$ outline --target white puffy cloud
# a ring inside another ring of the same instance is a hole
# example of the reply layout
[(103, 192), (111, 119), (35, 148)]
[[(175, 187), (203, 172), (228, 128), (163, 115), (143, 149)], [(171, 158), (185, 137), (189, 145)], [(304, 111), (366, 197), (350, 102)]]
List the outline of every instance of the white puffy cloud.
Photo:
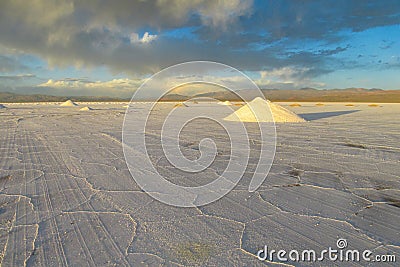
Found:
[(277, 68), (267, 71), (260, 71), (261, 80), (262, 79), (276, 79), (280, 81), (281, 82), (292, 82), (300, 77), (300, 78), (304, 76), (309, 70), (310, 72), (310, 68), (302, 67), (303, 68), (287, 67), (283, 67), (281, 68)]
[(130, 97), (132, 94), (140, 85), (144, 80), (140, 79), (115, 79), (107, 81), (91, 81), (84, 79), (78, 79), (69, 78), (65, 79), (57, 80), (49, 79), (47, 82), (37, 85), (35, 89), (38, 93), (44, 90), (51, 89), (51, 92), (56, 95), (94, 95), (111, 96), (126, 97)]
[(199, 8), (199, 13), (201, 14), (201, 18), (204, 24), (209, 25), (215, 27), (221, 27), (224, 29), (226, 29), (228, 25), (232, 23), (240, 16), (250, 15), (253, 1), (232, 0), (221, 0), (217, 1), (209, 1), (207, 5), (201, 5)]
[(157, 38), (157, 35), (153, 35), (148, 33), (149, 32), (145, 32), (141, 38), (140, 39), (139, 34), (136, 33), (132, 33), (130, 36), (130, 41), (132, 44), (139, 43), (149, 43), (153, 41)]
[(280, 68), (275, 68), (271, 70), (267, 71), (260, 71), (260, 78), (255, 81), (260, 87), (265, 88), (288, 89), (294, 89), (308, 87), (313, 87), (320, 88), (326, 85), (324, 83), (316, 82), (312, 80), (309, 73), (312, 72), (312, 69), (305, 67), (284, 67)]
[(98, 87), (113, 88), (117, 87), (120, 88), (128, 88), (132, 89), (133, 88), (137, 85), (137, 81), (136, 80), (126, 79), (115, 79), (108, 81), (89, 81), (82, 79), (83, 80), (77, 79), (70, 79), (56, 80), (50, 79), (46, 82), (38, 85), (39, 86), (59, 88), (94, 88)]

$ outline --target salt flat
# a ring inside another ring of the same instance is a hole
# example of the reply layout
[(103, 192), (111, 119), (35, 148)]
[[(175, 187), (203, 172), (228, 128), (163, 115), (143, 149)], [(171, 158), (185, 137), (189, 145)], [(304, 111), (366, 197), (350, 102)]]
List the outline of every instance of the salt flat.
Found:
[[(266, 180), (256, 192), (249, 193), (247, 189), (251, 178), (251, 168), (255, 163), (256, 154), (251, 154), (247, 171), (233, 191), (216, 202), (197, 208), (177, 208), (158, 202), (142, 191), (132, 178), (125, 162), (121, 143), (122, 129), (126, 103), (90, 104), (73, 107), (60, 107), (56, 104), (8, 104), (0, 113), (0, 260), (3, 266), (114, 266), (170, 266), (193, 265), (226, 266), (257, 266), (272, 263), (259, 261), (255, 254), (266, 245), (273, 249), (311, 249), (320, 250), (335, 246), (337, 238), (345, 238), (351, 249), (369, 249), (376, 253), (396, 255), (400, 261), (400, 104), (380, 104), (377, 108), (355, 102), (353, 107), (342, 103), (301, 103), (301, 107), (290, 107), (290, 103), (280, 103), (309, 122), (277, 124), (277, 149), (273, 166)], [(196, 157), (198, 141), (207, 136), (215, 139), (221, 153), (207, 171), (191, 175), (171, 168), (157, 144), (158, 130), (151, 128), (161, 125), (164, 114), (175, 104), (168, 103), (157, 105), (148, 134), (149, 151), (158, 171), (177, 184), (192, 186), (206, 183), (217, 178), (229, 160), (229, 146), (226, 135), (214, 124), (195, 123), (182, 133), (182, 153), (189, 158)], [(248, 125), (253, 148), (257, 148), (260, 140), (253, 126)], [(131, 111), (141, 117), (143, 103), (134, 103)], [(185, 112), (195, 112), (196, 104), (189, 104)], [(349, 263), (326, 262), (322, 265), (349, 265)], [(90, 106), (93, 110), (79, 111), (84, 106)], [(353, 263), (362, 267), (367, 263)]]

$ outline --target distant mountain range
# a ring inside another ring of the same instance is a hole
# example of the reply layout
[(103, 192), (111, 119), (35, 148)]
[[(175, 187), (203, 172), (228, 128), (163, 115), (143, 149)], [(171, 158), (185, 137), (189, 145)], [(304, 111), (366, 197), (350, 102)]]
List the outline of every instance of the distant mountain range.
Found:
[(18, 94), (6, 92), (0, 92), (0, 103), (13, 103), (36, 102), (63, 102), (69, 99), (73, 101), (90, 102), (105, 101), (114, 102), (125, 101), (129, 101), (126, 99), (117, 98), (113, 97), (83, 96), (57, 96), (37, 94), (29, 95)]
[[(390, 90), (358, 88), (336, 89), (326, 89), (322, 90), (311, 88), (303, 88), (298, 90), (263, 89), (262, 92), (267, 100), (279, 102), (366, 102), (389, 103), (400, 103), (400, 90)], [(11, 93), (4, 93), (0, 92), (0, 103), (21, 102), (58, 102), (65, 101), (69, 99), (73, 101), (95, 102), (100, 101), (128, 101), (131, 99), (127, 99), (112, 97), (84, 96), (68, 96), (35, 95), (23, 95)], [(212, 98), (220, 100), (240, 101), (239, 96), (232, 92), (228, 91), (218, 91), (199, 94), (194, 96), (200, 98)], [(168, 94), (161, 99), (164, 101), (184, 101), (194, 97), (181, 94)], [(238, 93), (246, 100), (250, 100), (259, 95), (253, 90), (242, 90)]]
[[(357, 102), (374, 102), (387, 103), (391, 102), (396, 103), (400, 103), (400, 90), (365, 89), (361, 88), (333, 89), (320, 90), (312, 88), (305, 88), (297, 90), (261, 89), (266, 99), (278, 102)], [(227, 91), (208, 93), (197, 95), (198, 96), (215, 98), (221, 100), (231, 100), (229, 101), (239, 100), (239, 97), (234, 93)], [(243, 90), (239, 93), (244, 96), (245, 100), (251, 100), (259, 94), (251, 90)]]

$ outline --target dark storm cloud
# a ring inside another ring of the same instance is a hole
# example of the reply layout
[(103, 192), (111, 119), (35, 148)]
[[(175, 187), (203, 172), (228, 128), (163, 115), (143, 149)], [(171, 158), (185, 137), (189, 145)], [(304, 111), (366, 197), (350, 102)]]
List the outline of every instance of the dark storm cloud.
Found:
[(193, 44), (191, 40), (184, 41), (184, 44), (176, 44), (176, 41), (160, 36), (155, 44), (148, 44), (151, 38), (156, 39), (157, 35), (145, 34), (139, 37), (138, 42), (130, 42), (132, 34), (137, 34), (143, 28), (152, 27), (154, 31), (160, 32), (166, 28), (184, 26), (196, 16), (199, 22), (206, 27), (212, 27), (224, 30), (230, 22), (238, 16), (248, 14), (251, 6), (251, 1), (178, 1), (115, 1), (111, 2), (107, 1), (74, 1), (62, 0), (57, 2), (39, 1), (30, 2), (28, 7), (25, 1), (1, 1), (0, 6), (0, 33), (2, 37), (0, 43), (7, 47), (34, 54), (46, 59), (50, 63), (58, 66), (79, 65), (105, 65), (117, 71), (149, 73), (164, 66), (195, 57), (199, 58), (203, 55), (196, 53), (200, 45)]
[[(376, 1), (258, 1), (180, 1), (139, 1), (121, 0), (111, 1), (93, 0), (83, 1), (61, 0), (56, 2), (41, 0), (29, 2), (17, 0), (0, 2), (0, 45), (36, 55), (46, 60), (50, 65), (61, 66), (106, 66), (114, 72), (147, 74), (152, 73), (164, 67), (190, 60), (206, 60), (217, 61), (235, 66), (245, 71), (255, 71), (292, 66), (306, 66), (310, 70), (305, 75), (317, 76), (330, 71), (335, 67), (330, 57), (344, 51), (348, 48), (338, 45), (312, 51), (292, 51), (288, 48), (309, 39), (332, 45), (346, 38), (342, 31), (362, 31), (369, 28), (388, 25), (399, 24), (400, 2), (396, 0)], [(193, 38), (178, 38), (163, 34), (168, 30), (189, 26), (197, 27)], [(13, 64), (0, 59), (0, 70), (13, 69)], [(15, 64), (14, 69), (20, 68)]]

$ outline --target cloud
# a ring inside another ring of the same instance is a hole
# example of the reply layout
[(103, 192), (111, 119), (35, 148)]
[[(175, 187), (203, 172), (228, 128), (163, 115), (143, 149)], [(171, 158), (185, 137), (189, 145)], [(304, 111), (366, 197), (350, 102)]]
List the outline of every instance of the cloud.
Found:
[(253, 1), (229, 0), (224, 0), (220, 1), (210, 1), (205, 5), (199, 5), (198, 10), (203, 24), (211, 26), (215, 28), (220, 28), (227, 29), (228, 25), (234, 23), (238, 17), (243, 16), (250, 15), (252, 12), (251, 6), (252, 8)]
[[(356, 66), (350, 61), (339, 60), (334, 57), (352, 48), (343, 43), (349, 34), (376, 27), (399, 24), (400, 15), (398, 11), (400, 4), (398, 0), (386, 0), (371, 2), (338, 0), (334, 1), (271, 1), (229, 0), (210, 1), (206, 0), (156, 0), (144, 1), (122, 0), (107, 1), (97, 0), (80, 1), (76, 0), (60, 0), (53, 2), (42, 0), (30, 1), (29, 8), (24, 0), (0, 1), (0, 46), (12, 48), (8, 55), (0, 55), (0, 71), (32, 72), (13, 59), (12, 53), (32, 54), (46, 61), (50, 67), (106, 67), (114, 74), (122, 74), (132, 77), (151, 74), (165, 67), (191, 60), (206, 60), (222, 62), (244, 71), (298, 70), (292, 76), (284, 77), (266, 78), (260, 82), (266, 83), (268, 79), (273, 83), (298, 85), (311, 84), (315, 77), (336, 70), (338, 66), (344, 68), (346, 64), (352, 67)], [(80, 87), (90, 89), (82, 84), (76, 87), (53, 80), (55, 88), (71, 89)], [(192, 29), (189, 37), (178, 36), (180, 30)], [(94, 83), (102, 93), (105, 86)], [(176, 36), (167, 34), (176, 29)]]
[(312, 75), (310, 73), (314, 71), (309, 68), (304, 68), (282, 67), (284, 68), (279, 68), (268, 71), (260, 71), (260, 78), (255, 81), (259, 86), (263, 88), (286, 89), (295, 89), (309, 87), (313, 87), (320, 88), (326, 85), (324, 83), (316, 82), (311, 79)]
[(11, 74), (7, 75), (0, 75), (0, 92), (15, 91), (15, 90), (19, 91), (19, 89), (25, 87), (30, 84), (35, 83), (36, 83), (40, 80), (36, 75), (32, 74)]
[(136, 33), (132, 33), (130, 36), (130, 41), (132, 44), (139, 43), (149, 43), (153, 41), (157, 38), (157, 35), (152, 35), (147, 32), (145, 32), (141, 39), (139, 36), (140, 35)]
[(151, 0), (147, 1), (121, 0), (116, 0), (108, 3), (101, 0), (82, 1), (74, 0), (60, 0), (56, 2), (49, 2), (45, 0), (35, 0), (31, 2), (28, 9), (24, 0), (17, 0), (13, 1), (1, 1), (0, 6), (0, 13), (3, 21), (8, 21), (7, 27), (11, 30), (28, 33), (27, 29), (41, 30), (49, 43), (68, 40), (68, 36), (81, 31), (106, 28), (119, 31), (126, 29), (139, 29), (145, 27), (149, 27), (161, 30), (185, 25), (192, 20), (201, 22), (205, 25), (211, 25), (215, 27), (225, 27), (227, 23), (231, 23), (238, 17), (249, 13), (252, 5), (252, 0), (221, 0), (217, 1), (199, 0), (192, 1), (180, 0)]
[(138, 80), (124, 79), (115, 79), (108, 81), (89, 81), (85, 79), (68, 78), (60, 80), (53, 80), (51, 79), (44, 83), (37, 85), (42, 87), (65, 88), (71, 88), (69, 89), (77, 88), (98, 88), (96, 87), (113, 88), (117, 87), (120, 88), (128, 88), (131, 90), (136, 88)]
[(261, 79), (272, 78), (277, 78), (283, 81), (290, 81), (294, 78), (296, 78), (300, 76), (304, 76), (304, 73), (308, 72), (310, 70), (307, 68), (303, 68), (297, 69), (289, 67), (285, 67), (278, 69), (274, 69), (270, 71), (260, 71)]
[(303, 1), (296, 1), (285, 0), (281, 1), (273, 1), (265, 2), (265, 8), (258, 9), (254, 15), (254, 25), (265, 30), (270, 33), (271, 40), (285, 38), (283, 37), (298, 38), (326, 39), (331, 38), (336, 42), (337, 34), (344, 30), (357, 32), (376, 27), (382, 26), (399, 24), (400, 13), (399, 12), (400, 3), (396, 0), (369, 1), (368, 3), (361, 1), (331, 0)]
[(29, 78), (34, 78), (37, 76), (33, 74), (19, 74), (17, 75), (0, 75), (0, 80), (13, 80), (11, 81), (21, 80)]
[(28, 67), (26, 66), (16, 58), (11, 56), (1, 55), (0, 56), (0, 72), (6, 73), (18, 71), (24, 71), (28, 70)]
[(109, 96), (130, 97), (135, 90), (142, 84), (143, 80), (141, 79), (115, 79), (108, 81), (92, 81), (85, 79), (68, 78), (64, 79), (56, 80), (50, 79), (44, 83), (37, 85), (35, 89), (38, 92), (44, 89), (48, 91), (49, 88), (53, 94), (58, 95), (72, 95), (76, 96), (81, 95), (96, 95)]
[[(118, 0), (114, 1), (108, 6), (100, 0), (84, 1), (61, 0), (51, 4), (44, 0), (34, 0), (28, 9), (25, 2), (21, 0), (0, 2), (0, 33), (2, 37), (0, 43), (5, 46), (36, 55), (46, 60), (51, 66), (66, 67), (71, 65), (80, 67), (105, 65), (115, 72), (126, 72), (151, 73), (163, 67), (183, 61), (201, 57), (198, 52), (202, 50), (200, 44), (195, 44), (189, 40), (183, 45), (176, 45), (176, 39), (162, 38), (155, 32), (176, 27), (186, 26), (191, 24), (211, 26), (220, 29), (225, 28), (240, 16), (248, 13), (251, 7), (251, 0), (217, 1), (198, 0), (194, 1), (172, 0), (144, 1)], [(137, 32), (146, 27), (153, 31), (146, 31), (140, 39)], [(148, 44), (159, 40), (159, 45), (148, 47), (139, 44)]]
[(225, 91), (225, 89), (216, 85), (210, 84), (196, 83), (192, 83), (194, 84), (187, 84), (177, 87), (169, 93), (174, 94), (179, 94), (187, 96), (192, 96), (200, 94), (205, 93), (220, 91)]
[[(56, 80), (50, 79), (43, 83), (37, 85), (32, 88), (31, 92), (40, 93), (49, 93), (55, 95), (75, 96), (84, 95), (116, 96), (126, 98), (132, 97), (133, 92), (141, 86), (145, 82), (147, 78), (127, 79), (114, 79), (107, 81), (94, 81), (84, 78), (65, 78)], [(248, 84), (247, 78), (240, 76), (212, 76), (208, 74), (196, 75), (199, 81), (207, 80), (207, 83), (201, 82), (195, 83), (191, 82), (193, 77), (166, 77), (153, 80), (152, 86), (140, 95), (150, 97), (159, 96), (171, 90), (172, 93), (187, 95), (193, 95), (206, 92), (221, 90), (226, 90), (216, 84), (221, 84), (221, 81), (228, 85)]]

